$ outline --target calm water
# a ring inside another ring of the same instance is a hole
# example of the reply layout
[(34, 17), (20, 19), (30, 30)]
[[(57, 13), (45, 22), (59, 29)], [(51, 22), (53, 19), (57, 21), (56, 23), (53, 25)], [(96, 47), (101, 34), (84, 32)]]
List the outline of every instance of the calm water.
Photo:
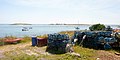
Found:
[[(66, 31), (75, 30), (75, 27), (77, 26), (73, 25), (74, 26), (70, 25), (9, 25), (5, 24), (7, 25), (0, 25), (0, 37), (10, 36), (12, 36), (10, 35), (19, 37), (28, 36), (34, 36), (46, 34), (55, 33), (62, 31)], [(89, 27), (89, 25), (79, 25), (80, 30), (88, 29)], [(27, 31), (22, 31), (23, 27), (32, 27), (32, 29), (30, 29)], [(115, 28), (118, 26), (113, 26), (111, 27)]]

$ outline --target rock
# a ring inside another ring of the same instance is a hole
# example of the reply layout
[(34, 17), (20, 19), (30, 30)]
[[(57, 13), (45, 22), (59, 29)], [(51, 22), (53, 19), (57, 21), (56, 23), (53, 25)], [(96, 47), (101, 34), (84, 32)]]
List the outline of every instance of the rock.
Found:
[(70, 54), (80, 58), (81, 57), (80, 54), (73, 52)]
[(114, 53), (119, 56), (120, 56), (120, 53), (116, 52)]
[(100, 60), (100, 58), (95, 59), (98, 60)]

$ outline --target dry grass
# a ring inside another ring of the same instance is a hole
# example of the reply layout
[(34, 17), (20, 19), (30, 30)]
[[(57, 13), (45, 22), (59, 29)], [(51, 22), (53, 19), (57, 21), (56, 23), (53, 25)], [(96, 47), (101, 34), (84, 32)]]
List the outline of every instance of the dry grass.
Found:
[(46, 34), (42, 35), (36, 37), (40, 38), (48, 38), (48, 35)]
[(38, 60), (42, 59), (49, 60), (82, 60), (80, 59), (85, 60), (91, 59), (92, 60), (96, 58), (93, 58), (94, 54), (95, 54), (95, 50), (86, 48), (84, 48), (77, 46), (73, 47), (76, 53), (79, 53), (81, 55), (81, 59), (80, 57), (77, 57), (68, 53), (62, 54), (51, 54), (47, 52), (46, 51), (47, 46), (46, 48), (46, 46), (42, 47), (33, 47), (31, 46), (31, 42), (25, 42), (27, 43), (22, 43), (14, 45), (11, 45), (1, 46), (0, 49), (2, 52), (3, 56), (6, 56), (1, 58), (0, 59), (1, 60), (1, 59), (4, 60)]

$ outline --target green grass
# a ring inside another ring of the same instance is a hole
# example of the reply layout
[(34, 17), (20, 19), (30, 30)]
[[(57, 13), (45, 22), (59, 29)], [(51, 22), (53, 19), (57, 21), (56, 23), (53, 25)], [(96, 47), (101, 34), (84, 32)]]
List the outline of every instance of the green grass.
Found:
[(12, 36), (5, 36), (4, 39), (14, 39), (18, 37), (14, 36), (10, 35)]
[(29, 42), (31, 41), (31, 37), (27, 36), (24, 36), (20, 43), (24, 43)]
[(0, 46), (3, 45), (4, 45), (3, 38), (0, 38)]
[(79, 47), (81, 46), (76, 46), (75, 48), (74, 46), (74, 51), (80, 54), (82, 59), (89, 60), (95, 60), (94, 56), (96, 56), (96, 50), (87, 48)]
[(63, 34), (68, 34), (71, 38), (73, 36), (74, 32), (75, 31), (63, 31), (58, 33)]
[[(39, 52), (36, 52), (33, 50), (39, 48), (37, 47), (27, 46), (24, 48), (17, 48), (13, 50), (9, 51), (7, 51), (4, 53), (5, 57), (3, 58), (2, 59), (3, 60), (35, 60), (39, 59), (44, 55), (37, 53)], [(31, 53), (29, 52), (26, 53), (27, 49), (28, 50), (38, 54), (38, 56), (34, 55), (28, 55), (27, 53)], [(0, 59), (0, 60), (1, 60), (1, 59)]]
[(46, 34), (42, 35), (36, 37), (38, 38), (48, 38), (48, 35)]
[(8, 56), (2, 59), (7, 60), (36, 60), (40, 57), (36, 57), (35, 55), (28, 55), (24, 53), (16, 54), (14, 56), (12, 52), (6, 52), (5, 55)]
[[(59, 54), (55, 54), (49, 55), (41, 54), (40, 51), (42, 51), (38, 49), (47, 50), (45, 48), (47, 47), (41, 47), (43, 48), (39, 47), (26, 46), (25, 48), (17, 48), (11, 51), (8, 51), (3, 54), (7, 57), (1, 59), (8, 60), (38, 60), (42, 59), (51, 60), (93, 60), (97, 59), (94, 57), (96, 54), (96, 50), (85, 48), (83, 48), (79, 46), (75, 46), (73, 47), (75, 52), (75, 53), (79, 53), (81, 57), (78, 57), (74, 55), (69, 54), (71, 53)], [(31, 55), (26, 54), (26, 50), (29, 50), (37, 54), (38, 55), (33, 55), (35, 54)], [(39, 51), (36, 51), (37, 50)]]

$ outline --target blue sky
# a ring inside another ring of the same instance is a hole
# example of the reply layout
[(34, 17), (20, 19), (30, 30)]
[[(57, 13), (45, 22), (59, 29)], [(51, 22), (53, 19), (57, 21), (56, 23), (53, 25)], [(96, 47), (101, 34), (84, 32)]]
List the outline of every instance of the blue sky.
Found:
[(0, 0), (0, 24), (13, 23), (25, 23), (40, 24), (44, 24), (61, 23), (74, 24), (79, 22), (81, 24), (94, 24), (98, 23), (107, 24), (119, 24), (120, 22), (120, 0)]

